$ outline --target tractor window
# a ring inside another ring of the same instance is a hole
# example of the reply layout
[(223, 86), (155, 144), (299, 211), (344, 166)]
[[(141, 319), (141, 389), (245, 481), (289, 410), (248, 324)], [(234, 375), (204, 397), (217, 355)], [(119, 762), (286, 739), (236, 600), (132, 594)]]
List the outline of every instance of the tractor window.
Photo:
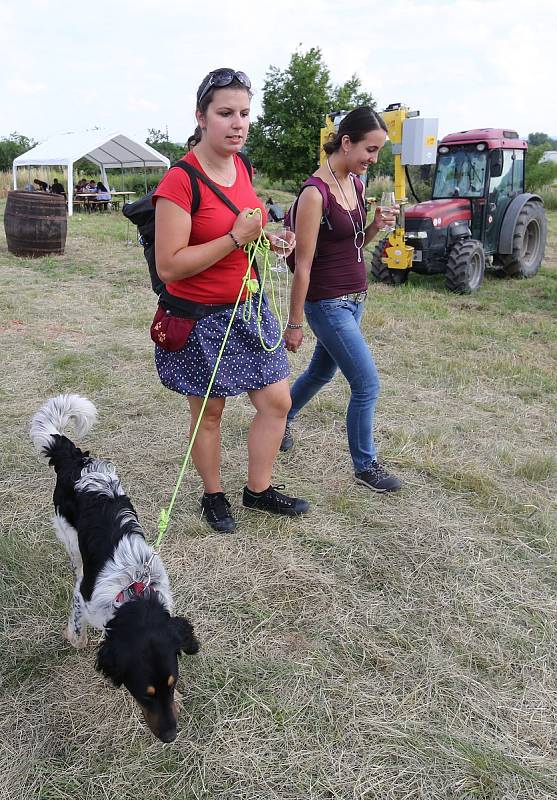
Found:
[(515, 192), (522, 193), (524, 189), (524, 150), (515, 150), (514, 152), (515, 158), (513, 176), (513, 191)]
[(501, 175), (496, 177), (491, 177), (489, 190), (490, 200), (495, 201), (496, 197), (503, 195), (507, 196), (510, 195), (513, 189), (513, 173), (514, 151), (508, 150), (503, 150), (503, 166)]
[(438, 155), (437, 169), (433, 191), (433, 199), (460, 197), (483, 197), (487, 162), (487, 150), (478, 151), (475, 146), (466, 146), (453, 149), (449, 152)]

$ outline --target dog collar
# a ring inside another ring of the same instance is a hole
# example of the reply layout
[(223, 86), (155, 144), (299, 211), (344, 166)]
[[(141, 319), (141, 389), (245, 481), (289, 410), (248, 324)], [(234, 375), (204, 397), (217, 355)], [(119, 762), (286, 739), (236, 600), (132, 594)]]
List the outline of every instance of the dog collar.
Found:
[(156, 591), (148, 582), (140, 581), (135, 581), (118, 593), (115, 599), (115, 603), (123, 603), (126, 601), (142, 595), (150, 596), (152, 593), (156, 593)]
[(151, 568), (154, 557), (158, 554), (154, 550), (148, 560), (143, 564), (141, 569), (136, 571), (135, 576), (135, 580), (117, 594), (115, 602), (119, 604), (137, 597), (144, 595), (148, 598), (152, 594), (156, 594), (156, 591), (151, 584)]

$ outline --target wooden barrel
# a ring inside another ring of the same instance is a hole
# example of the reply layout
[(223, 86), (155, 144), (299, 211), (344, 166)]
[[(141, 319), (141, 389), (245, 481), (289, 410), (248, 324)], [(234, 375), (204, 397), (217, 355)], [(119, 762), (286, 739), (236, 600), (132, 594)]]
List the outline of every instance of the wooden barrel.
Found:
[(63, 254), (67, 235), (67, 215), (64, 195), (50, 194), (43, 192), (9, 191), (4, 216), (4, 221), (8, 250), (16, 256), (37, 257), (54, 254)]

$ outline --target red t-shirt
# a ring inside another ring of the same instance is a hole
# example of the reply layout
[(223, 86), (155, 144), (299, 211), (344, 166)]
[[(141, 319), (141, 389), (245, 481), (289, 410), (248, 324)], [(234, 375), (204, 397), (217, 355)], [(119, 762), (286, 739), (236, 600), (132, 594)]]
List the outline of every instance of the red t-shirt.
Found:
[[(204, 304), (222, 304), (235, 302), (247, 268), (247, 256), (243, 248), (235, 250), (199, 274), (166, 284), (166, 289), (170, 294)], [(193, 214), (189, 245), (199, 245), (226, 235), (233, 227), (237, 216), (199, 179), (200, 202), (197, 211)], [(255, 193), (245, 165), (238, 156), (234, 155), (236, 171), (236, 181), (230, 188), (217, 184), (223, 193), (241, 210), (247, 207), (261, 209), (264, 226), (267, 220), (266, 209)], [(158, 197), (163, 197), (175, 203), (187, 212), (191, 213), (192, 194), (190, 178), (181, 168), (174, 168), (169, 170), (157, 188), (153, 198), (154, 205)], [(193, 150), (182, 158), (204, 172)], [(253, 268), (251, 277), (256, 277)]]

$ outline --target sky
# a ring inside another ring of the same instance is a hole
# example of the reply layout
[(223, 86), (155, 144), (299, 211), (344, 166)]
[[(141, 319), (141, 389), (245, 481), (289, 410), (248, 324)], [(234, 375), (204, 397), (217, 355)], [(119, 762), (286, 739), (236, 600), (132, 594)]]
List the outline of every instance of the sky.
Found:
[(194, 129), (195, 92), (206, 72), (223, 65), (247, 72), (253, 84), (252, 119), (261, 112), (262, 88), (270, 65), (286, 70), (293, 52), (319, 47), (334, 84), (342, 84), (355, 72), (382, 110), (391, 102), (401, 102), (425, 116), (439, 118), (439, 136), (471, 127), (500, 127), (516, 129), (522, 137), (537, 130), (557, 137), (557, 0), (392, 0), (380, 3), (375, 0), (208, 0), (96, 0), (88, 3), (57, 0), (0, 0), (0, 51), (3, 63), (0, 73), (0, 139), (16, 131), (40, 142), (58, 133), (95, 128), (128, 133), (144, 142), (149, 128), (167, 131), (171, 140), (183, 142)]

